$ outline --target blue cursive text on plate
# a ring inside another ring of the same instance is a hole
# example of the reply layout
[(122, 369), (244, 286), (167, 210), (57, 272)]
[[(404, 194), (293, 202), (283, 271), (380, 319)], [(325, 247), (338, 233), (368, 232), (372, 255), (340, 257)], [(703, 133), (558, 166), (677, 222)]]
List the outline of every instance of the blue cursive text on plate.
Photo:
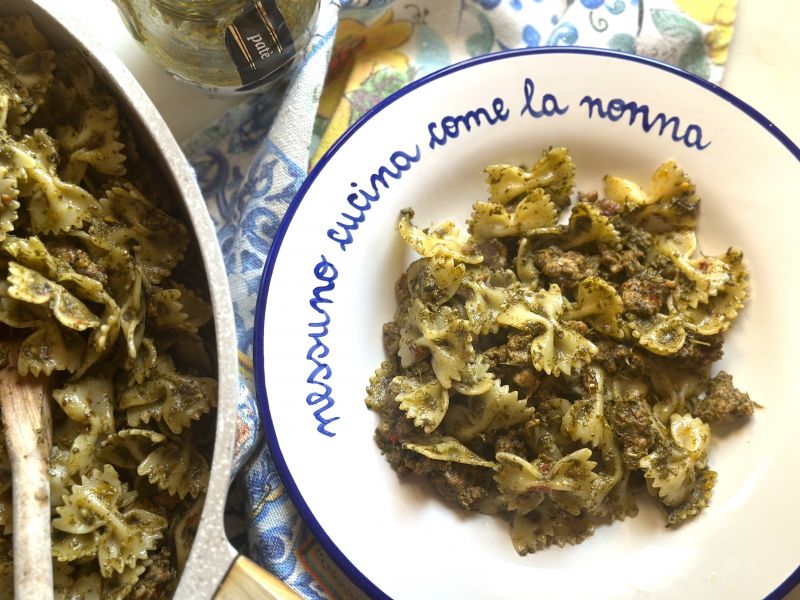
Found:
[(646, 104), (640, 104), (636, 102), (627, 102), (622, 99), (614, 98), (604, 103), (602, 99), (586, 95), (580, 100), (580, 105), (587, 107), (589, 119), (594, 117), (596, 109), (598, 118), (607, 119), (615, 123), (627, 115), (629, 127), (635, 125), (638, 119), (641, 128), (646, 133), (657, 127), (657, 132), (660, 137), (668, 130), (673, 141), (683, 143), (686, 147), (704, 151), (712, 142), (703, 143), (703, 135), (702, 128), (695, 124), (690, 124), (683, 130), (680, 118), (676, 116), (667, 117), (662, 111), (651, 117), (651, 108)]
[(307, 383), (317, 386), (318, 390), (310, 393), (305, 397), (308, 405), (313, 406), (322, 405), (313, 412), (314, 416), (318, 422), (317, 431), (332, 438), (336, 434), (328, 430), (327, 426), (341, 417), (336, 416), (328, 417), (324, 414), (334, 406), (335, 402), (331, 395), (332, 387), (326, 383), (331, 377), (333, 372), (329, 364), (323, 360), (327, 357), (330, 351), (324, 340), (328, 333), (328, 326), (332, 320), (322, 304), (333, 304), (333, 300), (323, 295), (334, 290), (338, 272), (335, 266), (322, 255), (320, 261), (314, 266), (314, 274), (317, 280), (324, 284), (313, 288), (313, 294), (309, 303), (312, 309), (320, 315), (321, 319), (317, 322), (309, 322), (308, 327), (312, 330), (308, 335), (314, 342), (305, 357), (315, 365), (307, 379)]
[(534, 118), (550, 117), (556, 115), (564, 115), (569, 109), (568, 104), (562, 108), (559, 104), (557, 98), (552, 94), (548, 93), (544, 94), (538, 109), (535, 107), (534, 100), (535, 84), (531, 78), (526, 78), (524, 82), (524, 104), (520, 112), (520, 116), (527, 114)]
[[(438, 146), (444, 146), (449, 140), (458, 138), (462, 131), (470, 132), (473, 127), (479, 127), (484, 123), (491, 126), (499, 122), (504, 122), (509, 118), (510, 112), (506, 107), (502, 98), (497, 97), (492, 102), (492, 112), (482, 107), (470, 110), (460, 115), (448, 115), (442, 118), (438, 123), (434, 121), (428, 124), (429, 139), (428, 146), (433, 149)], [(441, 133), (436, 131), (441, 128)]]
[[(386, 177), (397, 180), (419, 160), (421, 155), (418, 144), (412, 154), (397, 150), (392, 153), (389, 159), (391, 166), (382, 166), (369, 177), (371, 193), (362, 188), (358, 189), (358, 193), (350, 193), (346, 199), (351, 208), (356, 211), (355, 216), (346, 211), (341, 213), (342, 221), (336, 221), (336, 227), (327, 230), (327, 237), (338, 243), (340, 248), (345, 251), (347, 246), (353, 242), (353, 234), (365, 220), (367, 211), (371, 208), (372, 204), (380, 200), (379, 184), (385, 189), (389, 188), (390, 183)], [(357, 182), (351, 182), (351, 187), (358, 188)]]

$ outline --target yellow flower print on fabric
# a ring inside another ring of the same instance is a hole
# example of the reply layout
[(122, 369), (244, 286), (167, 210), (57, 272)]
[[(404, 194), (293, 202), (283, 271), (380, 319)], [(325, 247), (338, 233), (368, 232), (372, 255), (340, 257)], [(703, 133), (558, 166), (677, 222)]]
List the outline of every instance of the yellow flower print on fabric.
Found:
[(360, 89), (370, 77), (381, 71), (407, 73), (409, 69), (409, 58), (404, 54), (396, 50), (410, 39), (414, 26), (412, 22), (404, 20), (395, 20), (393, 11), (389, 9), (375, 21), (368, 25), (353, 19), (342, 19), (339, 24), (328, 74), (318, 108), (318, 116), (329, 121), (317, 150), (311, 161), (312, 167), (327, 149), (337, 140), (359, 115), (354, 110), (350, 95)]
[(703, 24), (713, 25), (712, 31), (707, 34), (705, 41), (710, 59), (716, 64), (721, 65), (728, 59), (728, 49), (733, 33), (733, 26), (736, 16), (737, 0), (676, 0), (676, 4), (681, 11)]

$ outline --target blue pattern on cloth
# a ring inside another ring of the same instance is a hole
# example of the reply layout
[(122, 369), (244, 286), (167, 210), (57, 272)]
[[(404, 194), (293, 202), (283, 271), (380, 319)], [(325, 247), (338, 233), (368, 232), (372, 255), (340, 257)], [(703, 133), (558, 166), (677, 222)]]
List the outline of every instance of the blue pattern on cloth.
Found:
[[(234, 306), (242, 367), (238, 403), (239, 416), (234, 471), (243, 496), (250, 555), (306, 598), (344, 597), (351, 594), (323, 583), (325, 577), (307, 566), (300, 549), (315, 543), (285, 491), (263, 439), (252, 379), (253, 332), (256, 298), (262, 271), (272, 242), (288, 206), (306, 176), (308, 162), (320, 135), (314, 135), (315, 109), (322, 92), (339, 18), (354, 18), (369, 24), (391, 7), (397, 15), (412, 7), (427, 18), (414, 31), (416, 51), (408, 44), (399, 50), (411, 56), (415, 78), (463, 58), (505, 48), (545, 45), (589, 45), (634, 52), (678, 64), (685, 62), (706, 78), (719, 81), (723, 67), (688, 47), (699, 42), (678, 32), (679, 25), (696, 37), (708, 34), (710, 28), (681, 16), (671, 0), (417, 0), (413, 2), (392, 0), (323, 1), (311, 45), (298, 70), (285, 89), (275, 89), (249, 99), (184, 145), (195, 170), (214, 222), (228, 271)], [(649, 18), (643, 19), (646, 4)]]

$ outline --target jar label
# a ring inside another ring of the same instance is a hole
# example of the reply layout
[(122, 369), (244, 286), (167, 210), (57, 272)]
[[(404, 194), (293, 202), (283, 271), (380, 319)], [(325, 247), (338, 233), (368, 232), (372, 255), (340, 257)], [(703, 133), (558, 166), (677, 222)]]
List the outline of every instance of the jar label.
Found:
[(275, 0), (251, 0), (242, 11), (225, 30), (225, 45), (237, 68), (244, 89), (253, 86), (288, 62), (294, 56), (295, 50), (291, 32)]

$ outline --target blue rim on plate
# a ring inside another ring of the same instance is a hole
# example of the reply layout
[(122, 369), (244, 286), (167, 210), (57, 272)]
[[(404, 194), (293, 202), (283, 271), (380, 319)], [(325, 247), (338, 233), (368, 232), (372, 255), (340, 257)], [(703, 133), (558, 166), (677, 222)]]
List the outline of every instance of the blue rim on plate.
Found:
[[(281, 452), (272, 421), (264, 378), (264, 316), (271, 278), (282, 241), (300, 203), (323, 168), (352, 135), (374, 116), (395, 101), (416, 89), (449, 74), (481, 64), (523, 55), (546, 54), (571, 54), (590, 55), (635, 62), (659, 69), (697, 84), (733, 105), (766, 129), (800, 161), (800, 148), (768, 119), (753, 107), (719, 86), (673, 66), (640, 56), (587, 47), (544, 47), (507, 50), (469, 59), (441, 69), (409, 84), (379, 103), (365, 114), (336, 141), (311, 171), (288, 207), (271, 246), (260, 283), (255, 316), (254, 343), (254, 363), (256, 395), (268, 446), (280, 476), (291, 498), (308, 528), (342, 571), (371, 598), (392, 600), (352, 564), (322, 528), (300, 492)], [(788, 578), (767, 596), (765, 600), (779, 600), (800, 582), (800, 565)]]

